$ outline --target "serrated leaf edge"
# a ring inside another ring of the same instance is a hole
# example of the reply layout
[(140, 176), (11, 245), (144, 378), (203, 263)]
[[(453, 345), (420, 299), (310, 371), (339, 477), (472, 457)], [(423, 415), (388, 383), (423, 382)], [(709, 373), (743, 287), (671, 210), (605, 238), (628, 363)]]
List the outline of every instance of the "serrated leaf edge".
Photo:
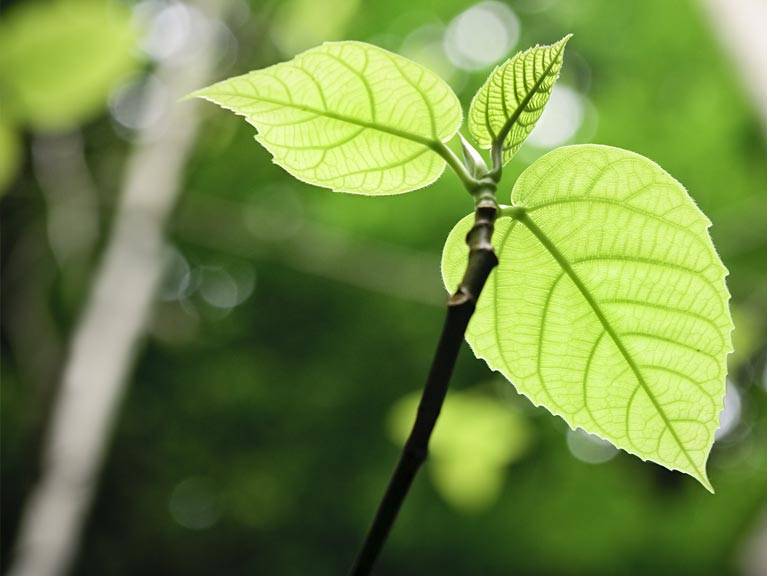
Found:
[[(447, 142), (453, 139), (460, 129), (464, 120), (463, 108), (459, 107), (460, 113), (458, 121), (452, 133), (442, 138), (425, 138), (419, 135), (380, 124), (369, 122), (313, 107), (266, 98), (258, 98), (258, 100), (296, 109), (358, 126), (365, 129), (375, 130), (417, 143), (437, 154), (443, 161), (441, 169), (432, 180), (426, 182), (402, 192), (395, 192), (375, 194), (382, 197), (402, 194), (424, 188), (434, 183), (444, 174), (446, 163), (444, 148)], [(288, 64), (301, 56), (322, 46), (337, 45), (358, 45), (366, 48), (371, 47), (386, 53), (389, 57), (406, 58), (378, 46), (359, 41), (326, 41), (319, 46), (308, 49), (296, 55), (289, 60), (277, 63), (271, 66), (226, 79), (195, 91), (181, 98), (180, 101), (198, 98), (208, 101), (232, 112), (236, 115), (242, 117), (258, 131), (258, 127), (250, 121), (245, 113), (241, 113), (229, 106), (222, 103), (215, 98), (215, 88), (234, 79), (248, 76), (254, 72), (263, 72), (277, 66)], [(309, 181), (297, 174), (289, 168), (277, 162), (272, 153), (272, 162), (284, 169), (299, 181), (315, 186), (319, 185)], [(368, 196), (365, 192), (328, 187), (333, 191)], [(429, 70), (433, 74), (443, 82), (442, 78), (434, 72)], [(254, 138), (261, 144), (258, 133)], [(421, 67), (428, 70), (425, 66), (417, 64)], [(414, 87), (419, 93), (421, 89)]]
[[(701, 472), (693, 463), (693, 467), (699, 474), (693, 474), (686, 470), (664, 464), (650, 458), (645, 458), (617, 444), (612, 440), (605, 437), (597, 431), (587, 430), (580, 426), (572, 426), (564, 414), (559, 412), (553, 407), (549, 407), (536, 401), (518, 387), (498, 368), (491, 366), (488, 357), (478, 352), (470, 341), (466, 337), (466, 341), (475, 357), (485, 362), (490, 370), (497, 373), (512, 384), (517, 392), (526, 398), (537, 408), (542, 408), (551, 414), (563, 420), (572, 431), (580, 429), (605, 441), (633, 457), (637, 457), (643, 462), (651, 462), (669, 470), (683, 473), (696, 479), (708, 491), (713, 495), (715, 491), (708, 477), (706, 469), (711, 451), (707, 455)], [(588, 145), (574, 145), (561, 147), (542, 156), (541, 160), (550, 154), (570, 148), (596, 147), (600, 148), (618, 150), (629, 153), (651, 163), (664, 172), (671, 178), (683, 189), (698, 211), (705, 219), (709, 243), (720, 262), (723, 282), (727, 295), (727, 305), (728, 309), (732, 296), (727, 285), (726, 279), (729, 275), (729, 271), (722, 262), (710, 235), (711, 221), (702, 211), (684, 186), (664, 170), (659, 164), (648, 158), (627, 150), (612, 146), (592, 144)], [(724, 342), (726, 346), (724, 363), (725, 379), (727, 375), (727, 357), (733, 352), (732, 333), (735, 328), (729, 313), (729, 332)], [(724, 407), (725, 388), (719, 400), (720, 414)], [(518, 219), (511, 216), (503, 215), (499, 219), (508, 219), (524, 224)], [(513, 200), (516, 182), (511, 193), (511, 202), (513, 207), (518, 207)], [(443, 283), (449, 293), (450, 291), (447, 280), (443, 273)], [(469, 214), (458, 222), (472, 218), (474, 214)], [(721, 418), (719, 425), (712, 433), (715, 438), (715, 432), (721, 428)], [(687, 452), (681, 444), (677, 441), (682, 451)], [(490, 273), (496, 276), (496, 269)]]

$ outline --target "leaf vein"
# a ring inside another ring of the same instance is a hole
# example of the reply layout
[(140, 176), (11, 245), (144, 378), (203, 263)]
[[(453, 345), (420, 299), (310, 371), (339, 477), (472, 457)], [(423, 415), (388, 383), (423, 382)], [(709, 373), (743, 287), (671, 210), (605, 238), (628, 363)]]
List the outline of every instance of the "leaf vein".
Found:
[[(563, 270), (574, 283), (608, 333), (656, 410), (664, 422), (691, 466), (701, 477), (705, 477), (687, 450), (676, 432), (669, 422), (668, 417), (653, 392), (637, 364), (625, 346), (620, 337), (609, 321), (594, 297), (567, 260), (546, 235), (529, 216), (529, 214), (518, 220), (533, 233), (559, 264)], [(628, 423), (628, 413), (626, 419)]]

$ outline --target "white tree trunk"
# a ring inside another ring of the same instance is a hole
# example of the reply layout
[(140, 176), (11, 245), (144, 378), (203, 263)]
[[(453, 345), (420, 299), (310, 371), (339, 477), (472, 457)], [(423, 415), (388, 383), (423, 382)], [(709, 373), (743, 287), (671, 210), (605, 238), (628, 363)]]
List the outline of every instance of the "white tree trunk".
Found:
[[(90, 507), (117, 409), (134, 362), (137, 346), (144, 334), (165, 260), (164, 228), (177, 198), (186, 157), (194, 141), (198, 120), (194, 102), (177, 102), (178, 98), (209, 82), (215, 51), (213, 28), (208, 25), (189, 34), (189, 48), (194, 46), (195, 58), (167, 59), (159, 63), (156, 73), (159, 82), (151, 83), (146, 96), (148, 105), (153, 106), (160, 100), (166, 111), (160, 119), (141, 131), (128, 163), (113, 231), (94, 278), (92, 289), (74, 332), (44, 450), (41, 478), (30, 494), (19, 529), (10, 576), (60, 576), (67, 573), (75, 557), (84, 520)], [(200, 0), (201, 7), (211, 19), (217, 16), (218, 2)], [(198, 25), (208, 21), (198, 14)]]

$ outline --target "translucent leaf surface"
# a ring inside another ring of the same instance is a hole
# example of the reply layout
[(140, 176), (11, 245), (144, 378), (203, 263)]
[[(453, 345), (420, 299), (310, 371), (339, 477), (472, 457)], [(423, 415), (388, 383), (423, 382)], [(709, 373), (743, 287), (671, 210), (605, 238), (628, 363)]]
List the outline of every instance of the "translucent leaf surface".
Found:
[(534, 127), (543, 111), (562, 66), (565, 46), (571, 36), (569, 35), (551, 46), (536, 46), (516, 55), (495, 69), (473, 99), (469, 113), (469, 129), (481, 148), (490, 148), (496, 140), (504, 142), (503, 160), (504, 164), (512, 158)]
[[(501, 264), (490, 276), (466, 335), (475, 354), (510, 379), (521, 393), (563, 418), (573, 428), (580, 427), (637, 456), (690, 474), (711, 490), (705, 467), (717, 427), (725, 390), (726, 356), (731, 350), (731, 324), (724, 268), (708, 236), (709, 222), (678, 182), (653, 162), (634, 153), (605, 146), (565, 146), (540, 158), (520, 176), (511, 195), (513, 206), (497, 223), (494, 242)], [(446, 288), (455, 289), (466, 266), (467, 250), (463, 240), (473, 217), (466, 217), (453, 229), (445, 245), (442, 266)]]
[(133, 70), (137, 63), (134, 53), (137, 34), (128, 7), (103, 0), (68, 0), (48, 2), (23, 2), (9, 10), (7, 18), (0, 23), (0, 87), (3, 97), (4, 112), (35, 128), (53, 130), (65, 129), (88, 120), (105, 109), (109, 92), (114, 84)]
[(358, 42), (325, 43), (296, 56), (293, 60), (224, 81), (192, 94), (212, 101), (245, 117), (258, 131), (257, 140), (271, 152), (275, 162), (302, 181), (340, 191), (367, 194), (390, 194), (406, 192), (428, 185), (441, 175), (446, 163), (435, 150), (456, 133), (462, 121), (461, 105), (452, 90), (435, 74), (413, 62), (375, 46)]

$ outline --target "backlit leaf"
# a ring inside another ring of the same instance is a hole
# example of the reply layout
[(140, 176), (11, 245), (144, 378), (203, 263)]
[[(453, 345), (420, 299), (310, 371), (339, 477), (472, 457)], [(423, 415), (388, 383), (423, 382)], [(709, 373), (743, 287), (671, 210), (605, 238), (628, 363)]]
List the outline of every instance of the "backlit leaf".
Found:
[[(725, 277), (727, 272), (710, 241), (707, 219), (678, 182), (651, 161), (636, 154), (607, 146), (585, 145), (560, 148), (540, 158), (520, 176), (511, 194), (512, 206), (497, 223), (494, 240), (500, 263), (489, 279), (466, 335), (475, 354), (508, 378), (526, 397), (564, 419), (573, 428), (580, 427), (639, 457), (692, 475), (711, 491), (705, 468), (724, 401), (727, 355), (731, 350), (731, 321)], [(452, 231), (445, 246), (442, 265), (446, 288), (455, 289), (466, 266), (467, 254), (464, 238), (473, 217), (466, 217)]]
[(296, 56), (293, 60), (226, 80), (192, 94), (212, 101), (245, 117), (258, 131), (257, 140), (273, 154), (274, 161), (300, 180), (339, 191), (374, 195), (402, 193), (426, 186), (439, 178), (446, 163), (436, 151), (457, 132), (462, 120), (461, 106), (452, 90), (435, 74), (411, 61), (377, 47), (359, 42), (327, 43)]
[(536, 46), (516, 55), (495, 69), (474, 97), (469, 110), (469, 129), (481, 148), (490, 148), (495, 141), (503, 142), (503, 164), (512, 158), (534, 127), (541, 115), (562, 67), (565, 47), (571, 35), (550, 46)]

